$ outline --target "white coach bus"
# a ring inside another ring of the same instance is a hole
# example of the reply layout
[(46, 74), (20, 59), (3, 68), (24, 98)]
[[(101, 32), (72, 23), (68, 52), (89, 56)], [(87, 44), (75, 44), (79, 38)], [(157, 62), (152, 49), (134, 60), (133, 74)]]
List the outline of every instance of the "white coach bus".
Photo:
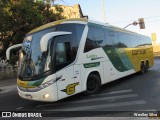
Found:
[(105, 24), (91, 21), (86, 19), (68, 19), (54, 22), (47, 24), (33, 30), (27, 34), (24, 40), (23, 44), (14, 45), (9, 48), (6, 53), (8, 60), (10, 57), (10, 50), (17, 47), (21, 47), (19, 54), (18, 74), (17, 83), (17, 87), (19, 95), (23, 98), (30, 100), (51, 102), (59, 100), (73, 95), (78, 93), (83, 92), (88, 95), (93, 94), (99, 92), (101, 85), (118, 79), (131, 74), (138, 72), (144, 73), (154, 64), (153, 61), (154, 60), (151, 40), (150, 38), (136, 33)]

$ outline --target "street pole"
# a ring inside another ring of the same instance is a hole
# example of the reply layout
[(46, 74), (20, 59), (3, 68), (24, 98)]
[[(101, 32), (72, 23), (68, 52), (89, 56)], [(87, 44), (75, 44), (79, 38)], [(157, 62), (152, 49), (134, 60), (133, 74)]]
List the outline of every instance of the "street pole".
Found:
[(138, 22), (134, 21), (134, 22), (129, 24), (122, 29), (124, 29), (131, 25), (137, 26), (135, 25), (140, 24)]
[(106, 22), (105, 13), (104, 4), (104, 0), (102, 0), (102, 15), (104, 19), (105, 24)]
[(133, 23), (132, 23), (130, 24), (129, 24), (122, 29), (124, 29), (131, 25), (133, 25)]

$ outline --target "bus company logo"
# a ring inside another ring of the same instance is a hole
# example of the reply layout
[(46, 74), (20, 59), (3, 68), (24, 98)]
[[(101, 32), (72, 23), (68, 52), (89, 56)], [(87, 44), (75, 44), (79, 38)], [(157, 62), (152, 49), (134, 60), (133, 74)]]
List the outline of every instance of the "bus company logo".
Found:
[(2, 112), (2, 117), (11, 117), (11, 112)]
[(66, 92), (66, 94), (70, 95), (74, 93), (75, 93), (75, 88), (78, 84), (79, 86), (79, 82), (75, 83), (74, 83), (67, 86), (66, 89), (60, 91)]
[(97, 58), (97, 55), (92, 54), (90, 55), (86, 55), (86, 58), (92, 58), (90, 59)]
[(140, 49), (138, 50), (132, 50), (132, 55), (137, 55), (146, 54), (146, 50), (144, 49)]
[(97, 55), (92, 54), (90, 55), (86, 55), (86, 58), (90, 58), (91, 60), (95, 60), (100, 59), (105, 57), (97, 57)]

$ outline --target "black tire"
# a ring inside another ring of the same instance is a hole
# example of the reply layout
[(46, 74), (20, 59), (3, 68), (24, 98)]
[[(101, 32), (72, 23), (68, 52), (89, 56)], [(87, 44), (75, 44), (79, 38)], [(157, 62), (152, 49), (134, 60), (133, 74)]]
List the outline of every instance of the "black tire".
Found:
[(84, 93), (84, 95), (89, 95), (97, 93), (101, 92), (100, 91), (101, 85), (101, 81), (99, 76), (94, 74), (90, 74), (87, 80), (87, 87), (86, 85), (87, 89)]
[(149, 62), (147, 60), (145, 67), (145, 72), (147, 72), (149, 68)]
[(140, 73), (143, 74), (145, 73), (145, 67), (144, 63), (141, 63), (141, 68)]

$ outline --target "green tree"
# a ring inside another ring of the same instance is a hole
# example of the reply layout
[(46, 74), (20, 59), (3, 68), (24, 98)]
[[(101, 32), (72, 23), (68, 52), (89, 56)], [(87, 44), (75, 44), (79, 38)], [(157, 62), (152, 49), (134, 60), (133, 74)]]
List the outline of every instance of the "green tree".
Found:
[(7, 48), (11, 45), (17, 44), (22, 42), (26, 33), (27, 33), (31, 30), (41, 25), (64, 18), (61, 13), (64, 11), (56, 5), (56, 10), (59, 12), (53, 13), (53, 11), (49, 9), (51, 5), (47, 4), (46, 5), (42, 2), (35, 2), (32, 0), (1, 0), (0, 3), (0, 44), (2, 47), (2, 51), (0, 51), (0, 57), (5, 57), (5, 53)]

